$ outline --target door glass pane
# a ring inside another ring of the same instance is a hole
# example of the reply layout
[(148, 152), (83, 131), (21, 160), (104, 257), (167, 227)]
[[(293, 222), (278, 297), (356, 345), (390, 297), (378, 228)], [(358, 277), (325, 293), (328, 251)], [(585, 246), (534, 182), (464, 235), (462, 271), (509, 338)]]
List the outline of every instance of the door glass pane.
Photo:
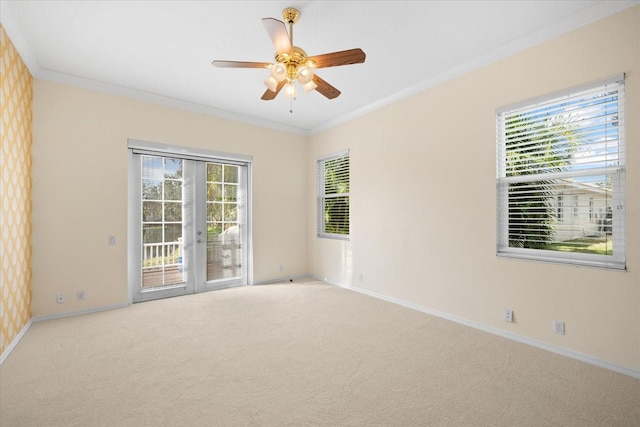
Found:
[(236, 203), (224, 203), (224, 221), (228, 224), (227, 228), (233, 226), (237, 225), (237, 219), (238, 209)]
[(165, 222), (178, 222), (182, 221), (182, 202), (174, 202), (164, 201), (164, 218)]
[(223, 165), (222, 164), (214, 163), (207, 163), (207, 181), (210, 182), (222, 182), (222, 169)]
[(207, 222), (218, 222), (222, 221), (222, 203), (208, 202), (207, 205)]
[(182, 181), (170, 180), (165, 180), (165, 200), (173, 200), (182, 201)]
[(238, 166), (213, 163), (207, 163), (207, 281), (226, 279), (241, 277), (242, 273), (242, 252), (238, 210), (238, 194), (239, 170)]
[(225, 201), (235, 202), (237, 199), (237, 188), (238, 188), (237, 184), (225, 184), (224, 187), (224, 197)]
[(161, 201), (143, 201), (142, 212), (143, 218), (143, 222), (161, 222), (162, 218), (162, 211), (163, 205)]
[(157, 200), (161, 198), (162, 188), (162, 181), (153, 179), (143, 179), (143, 188), (142, 195), (143, 199), (148, 200)]
[(183, 174), (183, 160), (151, 156), (141, 156), (142, 166), (142, 174), (141, 178), (142, 186), (142, 288), (146, 288), (183, 283), (185, 279), (182, 267), (183, 229), (183, 203), (182, 196)]
[(207, 187), (208, 191), (208, 201), (221, 201), (222, 199), (222, 184), (218, 183), (208, 183)]

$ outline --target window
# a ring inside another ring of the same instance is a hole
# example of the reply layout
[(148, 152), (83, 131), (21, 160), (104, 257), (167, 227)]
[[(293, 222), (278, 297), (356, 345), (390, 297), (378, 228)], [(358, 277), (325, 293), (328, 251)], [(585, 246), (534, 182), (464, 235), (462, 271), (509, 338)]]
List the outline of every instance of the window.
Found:
[(557, 204), (558, 208), (557, 213), (557, 222), (563, 222), (563, 197), (564, 197), (562, 193), (559, 193), (557, 197)]
[[(624, 75), (601, 82), (498, 110), (497, 117), (497, 255), (502, 256), (621, 269), (625, 269), (625, 196), (624, 103)], [(564, 210), (570, 202), (571, 214)]]
[(318, 160), (317, 164), (318, 188), (318, 237), (345, 239), (349, 239), (349, 152), (344, 152)]

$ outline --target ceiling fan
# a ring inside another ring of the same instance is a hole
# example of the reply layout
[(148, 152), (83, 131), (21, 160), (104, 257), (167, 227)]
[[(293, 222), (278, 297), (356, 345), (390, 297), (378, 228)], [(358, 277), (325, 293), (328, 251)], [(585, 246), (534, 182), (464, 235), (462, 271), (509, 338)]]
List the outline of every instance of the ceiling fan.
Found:
[[(366, 54), (359, 48), (325, 54), (309, 57), (303, 49), (293, 45), (293, 25), (300, 19), (300, 12), (294, 8), (285, 8), (282, 13), (284, 22), (273, 18), (263, 18), (262, 21), (276, 49), (275, 63), (261, 62), (248, 62), (221, 60), (215, 60), (211, 63), (217, 67), (244, 68), (263, 68), (270, 69), (270, 74), (264, 82), (268, 89), (263, 93), (261, 100), (273, 100), (284, 87), (285, 95), (292, 98), (296, 97), (296, 80), (307, 93), (314, 89), (329, 99), (334, 99), (340, 95), (340, 91), (314, 73), (316, 69), (361, 63), (365, 62)], [(287, 32), (285, 21), (289, 26), (289, 32)]]

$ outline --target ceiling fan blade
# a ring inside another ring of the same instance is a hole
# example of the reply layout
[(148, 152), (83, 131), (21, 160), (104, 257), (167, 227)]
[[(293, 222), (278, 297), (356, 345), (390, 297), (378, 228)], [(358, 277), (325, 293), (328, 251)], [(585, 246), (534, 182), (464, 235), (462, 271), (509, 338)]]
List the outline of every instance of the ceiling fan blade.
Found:
[(286, 82), (286, 80), (282, 80), (284, 81), (279, 82), (276, 88), (276, 91), (274, 92), (269, 89), (267, 89), (264, 93), (261, 98), (263, 100), (273, 100), (278, 94), (284, 86)]
[(308, 58), (316, 62), (316, 68), (322, 68), (346, 65), (361, 63), (365, 62), (366, 54), (362, 49), (357, 48), (353, 49), (319, 55)]
[(313, 79), (314, 83), (318, 86), (314, 89), (329, 99), (333, 99), (339, 96), (341, 92), (321, 78), (316, 74), (314, 74)]
[(285, 23), (276, 19), (272, 18), (263, 18), (262, 21), (275, 47), (278, 54), (283, 52), (287, 52), (291, 51), (291, 44), (288, 32), (287, 32)]
[(250, 62), (236, 61), (218, 60), (214, 60), (211, 64), (217, 67), (240, 68), (268, 68), (272, 65), (270, 63), (262, 62)]

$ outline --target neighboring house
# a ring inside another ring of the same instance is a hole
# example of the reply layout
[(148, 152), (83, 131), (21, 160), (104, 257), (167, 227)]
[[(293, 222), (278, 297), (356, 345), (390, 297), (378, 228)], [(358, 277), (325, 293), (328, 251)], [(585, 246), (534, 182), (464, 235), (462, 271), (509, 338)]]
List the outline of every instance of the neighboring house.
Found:
[(554, 199), (553, 204), (556, 214), (556, 241), (566, 241), (584, 237), (601, 237), (611, 232), (611, 190), (589, 183), (583, 183), (578, 181), (568, 180), (557, 187), (559, 193)]

